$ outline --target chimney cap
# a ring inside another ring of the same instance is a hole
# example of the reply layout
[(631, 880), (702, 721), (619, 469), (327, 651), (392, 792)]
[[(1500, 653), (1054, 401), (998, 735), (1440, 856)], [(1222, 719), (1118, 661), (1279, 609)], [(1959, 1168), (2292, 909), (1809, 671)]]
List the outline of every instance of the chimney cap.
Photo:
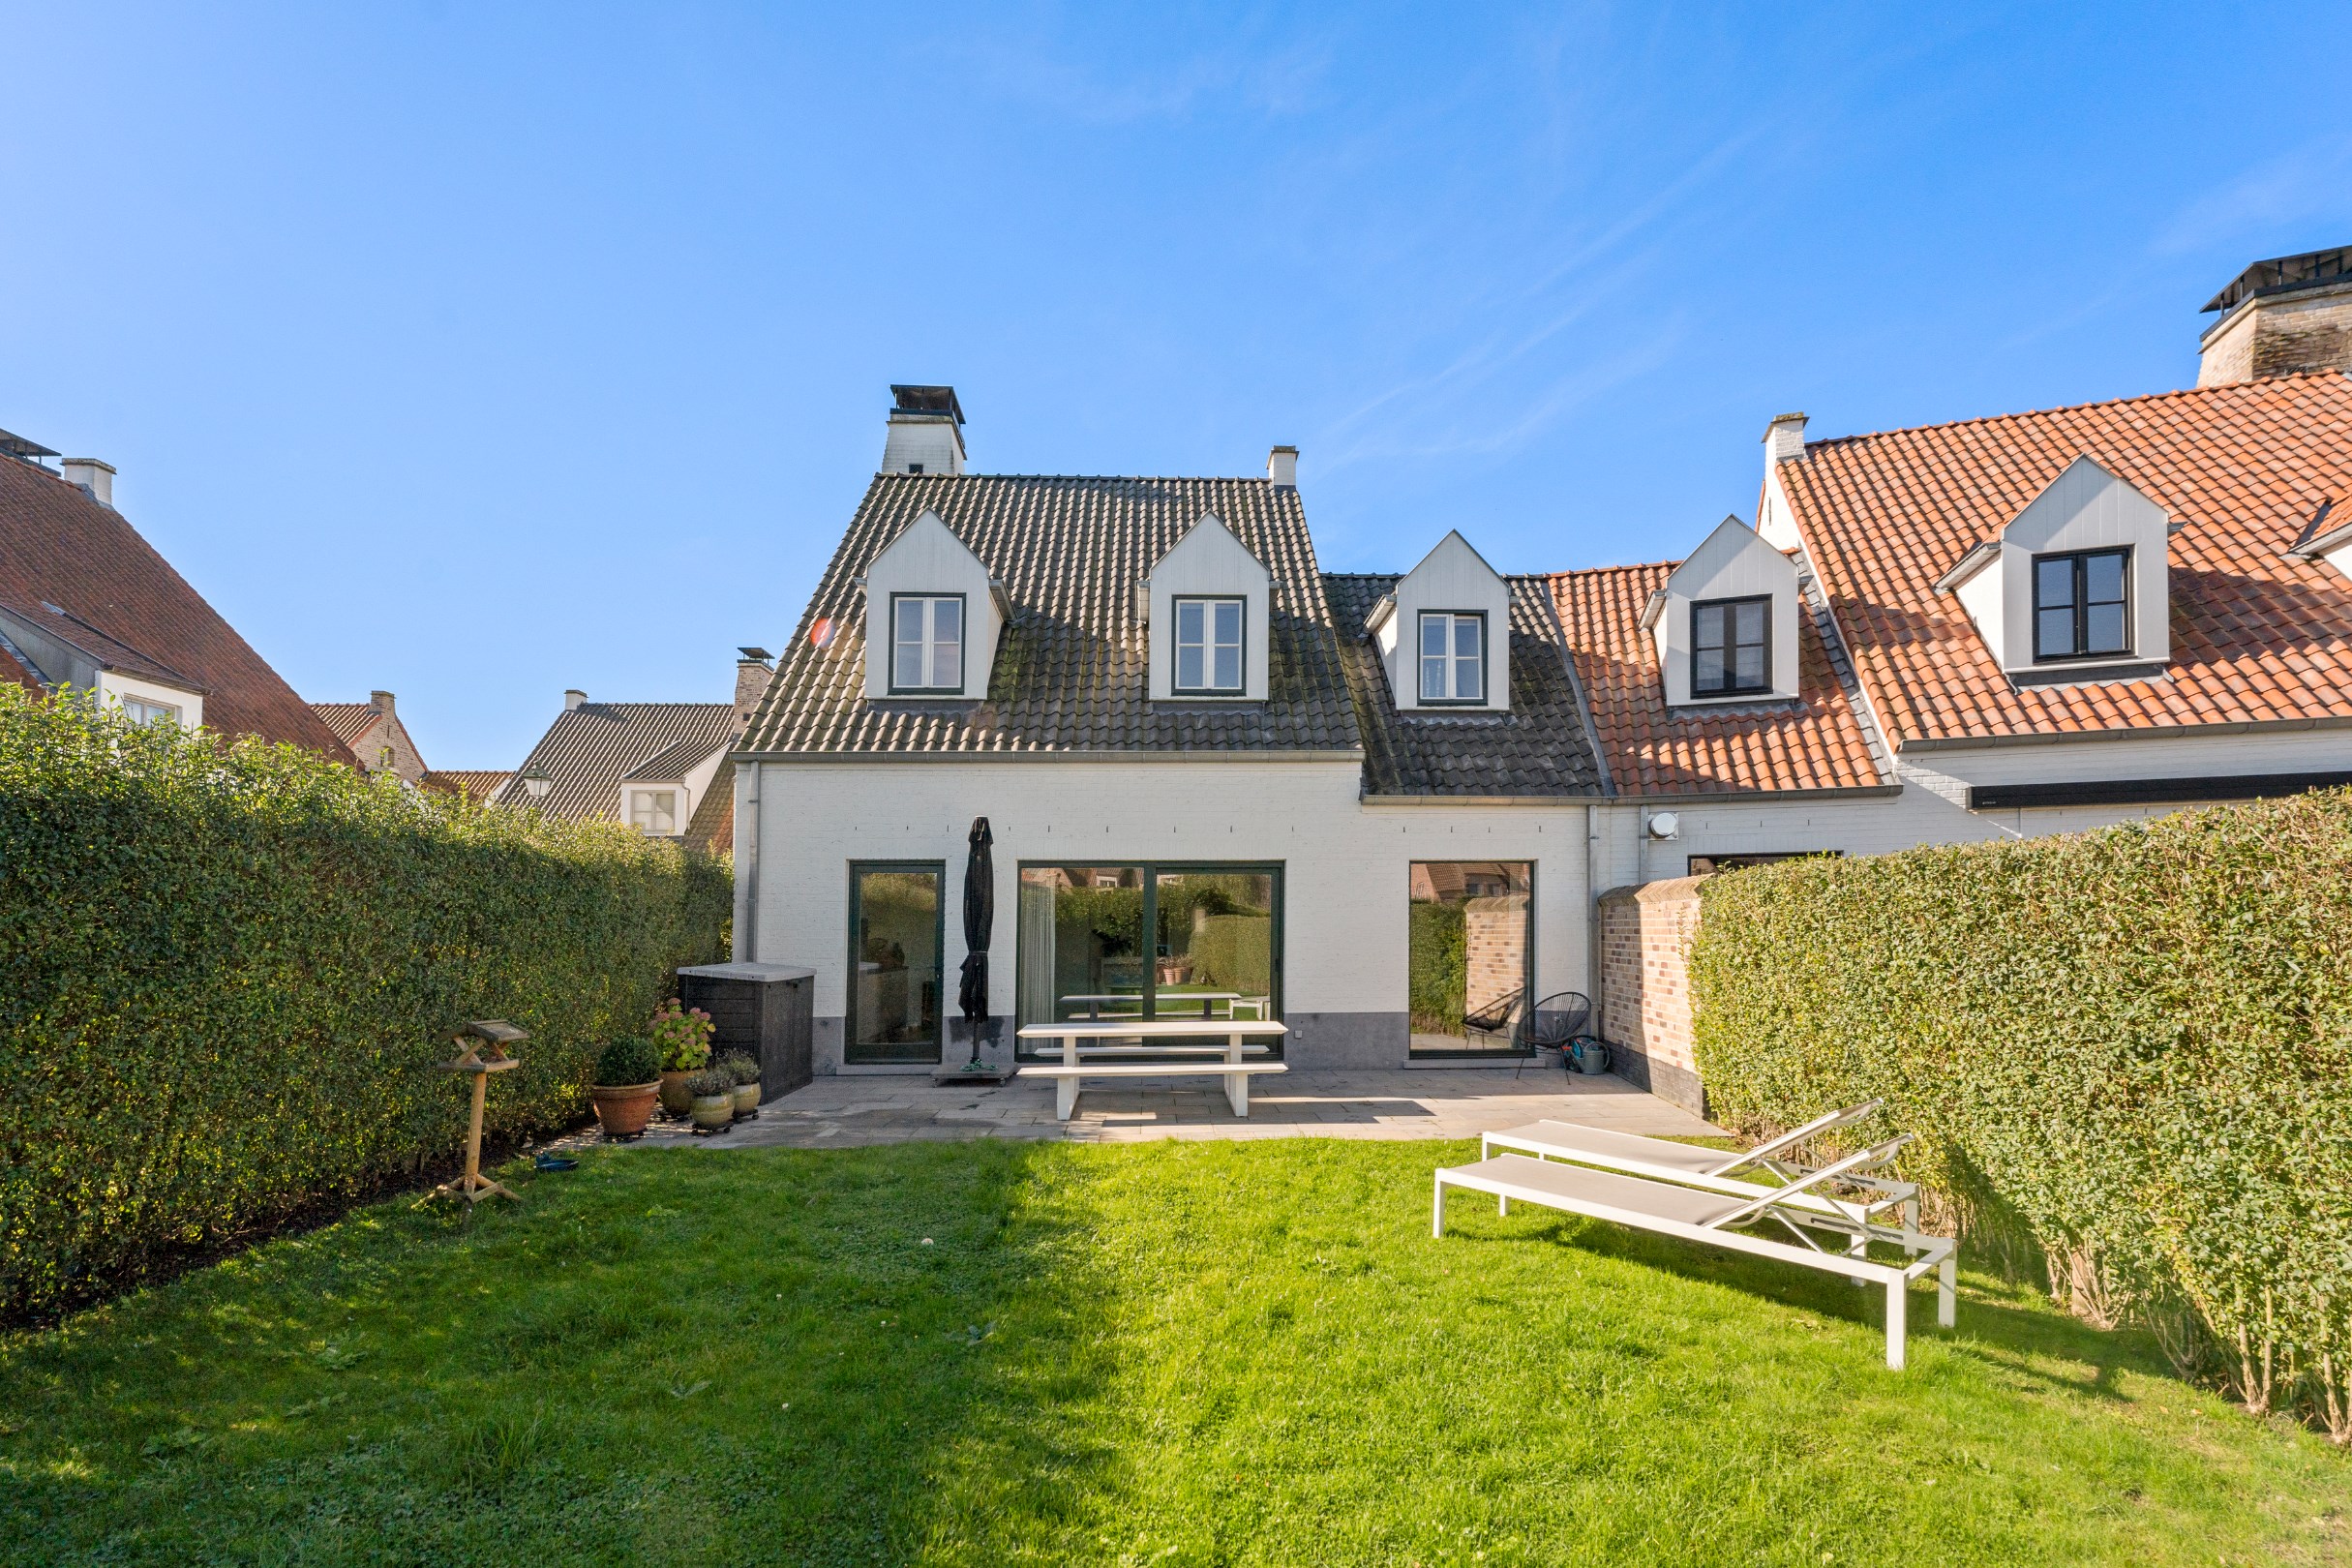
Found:
[(892, 414), (948, 415), (959, 427), (966, 422), (953, 387), (949, 385), (893, 384), (890, 388), (894, 401)]
[(114, 466), (100, 459), (83, 457), (62, 459), (61, 467), (69, 468), (75, 467), (84, 467), (100, 469), (109, 474), (114, 474), (118, 472)]
[(564, 693), (564, 706), (566, 711), (576, 710), (587, 701), (587, 694), (583, 690), (576, 688), (567, 688)]
[(2249, 298), (2295, 291), (2352, 279), (2352, 245), (2258, 261), (2250, 265), (2201, 309), (2201, 313), (2227, 312)]
[(395, 710), (395, 694), (386, 690), (371, 690), (370, 695), (370, 707), (388, 714)]
[(739, 662), (769, 664), (774, 656), (765, 648), (753, 646), (739, 647)]

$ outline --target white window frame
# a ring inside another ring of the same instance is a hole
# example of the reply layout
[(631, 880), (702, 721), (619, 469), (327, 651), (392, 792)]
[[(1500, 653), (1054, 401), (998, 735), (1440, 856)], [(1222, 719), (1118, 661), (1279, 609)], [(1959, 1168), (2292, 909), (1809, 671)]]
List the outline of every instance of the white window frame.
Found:
[[(678, 812), (678, 799), (682, 792), (674, 788), (658, 789), (632, 789), (629, 794), (628, 813), (629, 825), (648, 836), (677, 836)], [(665, 798), (670, 802), (666, 812), (661, 812), (650, 803), (657, 798)], [(667, 828), (656, 828), (654, 819), (665, 814), (669, 820)]]
[[(1690, 667), (1691, 698), (1702, 701), (1766, 696), (1774, 691), (1773, 672), (1774, 654), (1772, 629), (1775, 608), (1772, 594), (1755, 594), (1693, 601), (1690, 611), (1691, 661)], [(1742, 645), (1736, 637), (1738, 610), (1751, 605), (1761, 606), (1762, 636), (1755, 646), (1759, 648), (1760, 676), (1753, 683), (1738, 679), (1737, 653)], [(1722, 682), (1710, 688), (1701, 684), (1700, 660), (1704, 649), (1699, 622), (1710, 611), (1720, 612), (1723, 619)]]
[[(899, 593), (890, 596), (889, 690), (892, 695), (958, 694), (964, 690), (964, 658), (971, 624), (964, 594)], [(951, 644), (943, 642), (938, 633), (939, 607), (952, 603), (955, 607), (955, 634)], [(915, 684), (902, 681), (902, 655), (911, 652), (920, 661), (917, 674), (928, 678), (926, 683)], [(915, 607), (918, 618), (917, 640), (902, 640), (901, 607)], [(950, 683), (939, 683), (942, 649), (950, 647), (953, 651), (953, 680)]]
[(162, 703), (148, 698), (133, 695), (122, 695), (117, 698), (118, 705), (125, 715), (135, 723), (144, 726), (167, 723), (177, 727), (183, 722), (184, 709), (178, 705)]
[[(1419, 612), (1414, 655), (1418, 703), (1426, 707), (1486, 707), (1489, 685), (1487, 670), (1489, 641), (1488, 617), (1485, 611), (1426, 610)], [(1459, 630), (1464, 623), (1476, 626), (1477, 646), (1474, 655), (1464, 655), (1459, 648)], [(1467, 696), (1460, 692), (1461, 678), (1466, 668), (1474, 676), (1476, 690)], [(1443, 628), (1440, 650), (1430, 652), (1429, 637), (1433, 626)], [(1440, 674), (1441, 694), (1432, 696), (1430, 689), (1432, 671)]]
[[(1176, 630), (1170, 691), (1179, 696), (1241, 696), (1246, 692), (1248, 674), (1247, 650), (1248, 597), (1240, 595), (1181, 595), (1173, 597), (1171, 609)], [(1228, 683), (1215, 679), (1218, 663), (1229, 650), (1233, 679)], [(1189, 683), (1184, 678), (1187, 652), (1199, 659), (1199, 680)], [(1219, 634), (1217, 623), (1227, 610), (1232, 615), (1231, 641)], [(1188, 638), (1187, 611), (1196, 612), (1195, 622)]]

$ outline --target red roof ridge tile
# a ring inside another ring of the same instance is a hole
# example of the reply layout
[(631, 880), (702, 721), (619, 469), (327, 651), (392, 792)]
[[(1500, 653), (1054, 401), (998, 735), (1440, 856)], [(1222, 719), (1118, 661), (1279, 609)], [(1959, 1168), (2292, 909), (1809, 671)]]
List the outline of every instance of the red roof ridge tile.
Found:
[(1814, 448), (1941, 432), (2013, 421), (2120, 407), (2135, 404), (2154, 404), (2259, 390), (2324, 377), (2352, 378), (2352, 374), (2329, 369), (2266, 377), (2262, 379), (2177, 389), (1988, 415), (1809, 439), (1804, 445), (1808, 457)]

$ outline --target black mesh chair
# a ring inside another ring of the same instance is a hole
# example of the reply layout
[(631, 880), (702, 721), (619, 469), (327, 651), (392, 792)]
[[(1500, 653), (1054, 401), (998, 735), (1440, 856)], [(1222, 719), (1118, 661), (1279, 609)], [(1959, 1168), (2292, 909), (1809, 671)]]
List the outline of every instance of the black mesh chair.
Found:
[(1484, 1043), (1482, 1048), (1493, 1048), (1493, 1042), (1495, 1037), (1502, 1037), (1508, 1049), (1513, 1039), (1524, 1026), (1523, 989), (1515, 988), (1463, 1014), (1463, 1030), (1465, 1037), (1479, 1037)]
[(1537, 1049), (1563, 1051), (1573, 1040), (1587, 1031), (1593, 1011), (1589, 997), (1570, 990), (1544, 999), (1524, 1016), (1523, 1043)]

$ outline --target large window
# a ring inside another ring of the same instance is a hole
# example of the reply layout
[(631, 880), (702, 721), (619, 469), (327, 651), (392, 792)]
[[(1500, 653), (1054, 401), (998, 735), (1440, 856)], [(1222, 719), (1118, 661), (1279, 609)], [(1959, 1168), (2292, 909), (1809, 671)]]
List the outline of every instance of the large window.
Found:
[(2128, 549), (2040, 556), (2034, 558), (2035, 609), (2035, 657), (2038, 660), (2057, 660), (2126, 654), (2130, 651), (2127, 607)]
[(843, 1061), (850, 1065), (933, 1063), (941, 1061), (944, 862), (855, 862), (850, 870), (850, 980)]
[(1770, 596), (1754, 597), (1696, 602), (1692, 607), (1693, 666), (1691, 686), (1694, 697), (1710, 697), (1769, 691), (1769, 645)]
[[(1207, 1036), (1223, 1020), (1281, 1018), (1282, 872), (1272, 865), (1123, 863), (1079, 865), (1023, 865), (1020, 870), (1017, 970), (1017, 1022), (1022, 1025), (1080, 1018), (1201, 1019)], [(1023, 1055), (1038, 1054), (1024, 1041)]]
[(1241, 695), (1244, 690), (1244, 631), (1246, 601), (1241, 598), (1208, 598), (1177, 597), (1173, 602), (1176, 635), (1173, 691), (1186, 695)]
[(133, 722), (141, 725), (178, 725), (181, 711), (178, 707), (133, 697), (126, 697), (121, 700), (122, 712)]
[(1477, 704), (1485, 702), (1486, 618), (1483, 613), (1423, 612), (1420, 616), (1420, 700), (1426, 704)]
[(1521, 861), (1412, 862), (1409, 883), (1408, 996), (1411, 1054), (1426, 1057), (1525, 1054), (1520, 1025), (1532, 999), (1533, 968), (1532, 863)]
[(964, 601), (963, 596), (893, 595), (891, 599), (892, 642), (890, 690), (894, 693), (961, 692), (963, 683)]
[(668, 836), (677, 834), (677, 793), (669, 790), (630, 792), (630, 824), (644, 833), (656, 836)]

